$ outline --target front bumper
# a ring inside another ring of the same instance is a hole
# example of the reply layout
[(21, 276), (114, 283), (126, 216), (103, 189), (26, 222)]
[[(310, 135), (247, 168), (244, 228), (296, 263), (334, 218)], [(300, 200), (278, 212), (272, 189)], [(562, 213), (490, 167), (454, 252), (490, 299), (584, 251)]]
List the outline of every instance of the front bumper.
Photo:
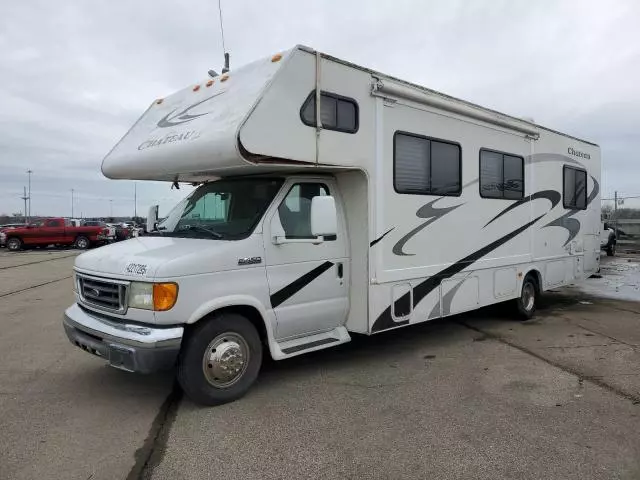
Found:
[(163, 328), (124, 323), (116, 319), (82, 309), (76, 302), (65, 311), (63, 323), (67, 335), (71, 343), (86, 351), (104, 359), (113, 367), (131, 372), (150, 373), (155, 371), (168, 369), (174, 366), (180, 349), (184, 328), (175, 326)]

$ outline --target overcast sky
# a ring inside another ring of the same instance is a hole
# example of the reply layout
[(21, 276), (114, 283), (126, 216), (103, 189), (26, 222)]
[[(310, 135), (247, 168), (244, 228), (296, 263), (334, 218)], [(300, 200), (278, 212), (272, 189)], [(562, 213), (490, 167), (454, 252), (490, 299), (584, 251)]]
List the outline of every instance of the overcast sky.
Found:
[[(516, 116), (534, 117), (537, 123), (600, 143), (603, 157), (603, 196), (611, 196), (614, 190), (640, 196), (640, 0), (605, 2), (548, 0), (389, 1), (384, 2), (272, 0), (268, 2), (222, 0), (227, 49), (231, 52), (231, 68), (301, 43), (365, 66)], [(209, 68), (221, 69), (222, 57), (217, 0), (118, 0), (25, 0), (3, 3), (0, 24), (0, 214), (22, 211), (22, 188), (27, 182), (26, 169), (32, 168), (32, 213), (43, 215), (71, 215), (71, 188), (75, 190), (75, 216), (132, 215), (134, 182), (106, 180), (99, 171), (102, 158), (155, 98), (163, 97), (205, 77)], [(169, 185), (138, 181), (138, 212), (145, 213), (150, 204), (159, 202), (164, 213), (187, 191), (169, 191)]]

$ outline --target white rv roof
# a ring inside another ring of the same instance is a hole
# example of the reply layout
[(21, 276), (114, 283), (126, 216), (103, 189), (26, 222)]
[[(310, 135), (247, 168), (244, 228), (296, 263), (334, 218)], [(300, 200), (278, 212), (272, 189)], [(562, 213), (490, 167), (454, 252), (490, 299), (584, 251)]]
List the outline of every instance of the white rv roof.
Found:
[[(554, 133), (586, 143), (594, 146), (598, 146), (596, 143), (580, 138), (540, 125), (529, 119), (516, 117), (469, 102), (417, 84), (413, 83), (355, 64), (327, 54), (321, 53), (322, 57), (332, 61), (364, 71), (379, 79), (387, 79), (430, 94), (435, 95), (449, 101), (465, 105), (472, 108), (495, 114), (545, 130)], [(309, 52), (314, 53), (315, 51), (309, 47), (299, 46), (297, 47)]]
[[(278, 71), (293, 57), (296, 50), (316, 54), (315, 50), (302, 46), (297, 46), (279, 55), (258, 60), (220, 77), (205, 79), (163, 99), (155, 101), (103, 160), (102, 169), (105, 176), (116, 179), (163, 180), (197, 181), (244, 171), (250, 166), (255, 174), (267, 167), (259, 168), (244, 158), (239, 146), (238, 135), (240, 129), (274, 79)], [(526, 120), (513, 117), (353, 64), (325, 54), (319, 54), (324, 58), (368, 73), (377, 80), (385, 79), (401, 84), (414, 91), (421, 91), (450, 104), (466, 106), (469, 112), (487, 112), (528, 125), (549, 131), (593, 145), (589, 142), (546, 128)], [(317, 163), (310, 162), (305, 164), (318, 167)]]

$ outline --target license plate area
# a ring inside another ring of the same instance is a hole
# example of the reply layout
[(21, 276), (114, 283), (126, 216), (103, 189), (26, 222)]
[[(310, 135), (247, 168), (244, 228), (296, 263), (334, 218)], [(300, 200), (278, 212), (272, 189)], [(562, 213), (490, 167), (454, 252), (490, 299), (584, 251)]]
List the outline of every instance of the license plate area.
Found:
[(115, 368), (131, 372), (135, 371), (134, 370), (134, 350), (120, 345), (109, 344), (109, 365)]

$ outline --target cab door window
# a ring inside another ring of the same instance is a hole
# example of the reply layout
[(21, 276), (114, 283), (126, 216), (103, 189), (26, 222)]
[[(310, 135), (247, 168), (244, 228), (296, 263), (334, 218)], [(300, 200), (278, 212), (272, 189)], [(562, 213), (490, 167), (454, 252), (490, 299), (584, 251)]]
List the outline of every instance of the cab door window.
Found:
[[(278, 208), (279, 218), (287, 239), (311, 239), (316, 238), (311, 231), (311, 206), (312, 198), (316, 196), (326, 196), (330, 195), (328, 187), (324, 184), (320, 183), (299, 183), (292, 186), (287, 195)], [(332, 236), (325, 236), (323, 239), (329, 241), (336, 240), (336, 235)]]

